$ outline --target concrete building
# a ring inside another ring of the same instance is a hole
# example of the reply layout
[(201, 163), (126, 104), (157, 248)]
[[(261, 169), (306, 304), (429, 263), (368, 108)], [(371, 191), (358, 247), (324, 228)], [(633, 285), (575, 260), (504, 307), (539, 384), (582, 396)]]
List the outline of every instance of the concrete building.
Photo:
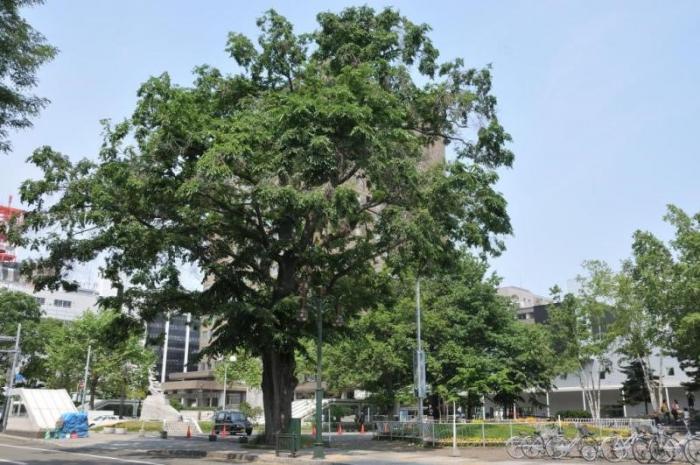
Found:
[(61, 320), (74, 320), (80, 317), (86, 310), (97, 309), (98, 292), (94, 289), (80, 288), (74, 292), (41, 290), (43, 291), (34, 291), (34, 286), (19, 275), (20, 262), (0, 262), (0, 287), (10, 290), (33, 295), (40, 305), (45, 317), (54, 318)]
[(551, 303), (551, 299), (546, 298), (535, 294), (528, 290), (517, 286), (506, 286), (498, 288), (497, 293), (502, 296), (510, 298), (518, 308), (528, 308), (540, 305), (545, 305)]
[[(607, 356), (610, 363), (601, 368), (595, 362), (588, 365), (586, 373), (596, 378), (600, 374), (601, 408), (601, 417), (638, 417), (647, 415), (644, 403), (625, 405), (622, 396), (622, 385), (627, 376), (621, 371), (621, 359), (614, 349)], [(518, 415), (553, 416), (564, 410), (588, 410), (586, 398), (578, 373), (572, 373), (557, 378), (553, 381), (554, 389), (537, 399), (541, 406), (522, 403), (518, 405)], [(659, 388), (663, 398), (668, 400), (669, 405), (676, 399), (682, 409), (689, 406), (689, 393), (684, 385), (691, 380), (681, 368), (677, 359), (665, 356), (658, 349), (654, 350), (650, 362), (654, 375), (659, 377)], [(498, 289), (499, 294), (511, 298), (516, 305), (518, 318), (526, 323), (541, 324), (546, 323), (548, 316), (548, 309), (553, 303), (523, 288), (510, 286)], [(695, 391), (691, 396), (697, 398), (700, 393)], [(651, 414), (651, 403), (647, 406)]]

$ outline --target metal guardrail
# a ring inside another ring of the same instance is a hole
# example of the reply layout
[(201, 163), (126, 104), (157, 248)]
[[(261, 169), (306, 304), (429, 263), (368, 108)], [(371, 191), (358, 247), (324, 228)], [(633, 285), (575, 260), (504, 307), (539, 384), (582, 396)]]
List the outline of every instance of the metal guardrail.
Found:
[[(503, 443), (507, 438), (520, 433), (526, 433), (530, 434), (536, 430), (554, 426), (574, 426), (585, 424), (594, 432), (600, 435), (612, 429), (628, 429), (635, 426), (652, 425), (654, 421), (647, 419), (615, 418), (594, 420), (590, 419), (569, 419), (558, 421), (524, 420), (491, 420), (485, 421), (457, 422), (455, 428), (458, 443), (462, 444), (483, 446)], [(445, 422), (427, 421), (419, 425), (416, 421), (375, 421), (373, 435), (379, 439), (402, 439), (419, 440), (426, 444), (450, 443), (453, 439), (453, 422)]]

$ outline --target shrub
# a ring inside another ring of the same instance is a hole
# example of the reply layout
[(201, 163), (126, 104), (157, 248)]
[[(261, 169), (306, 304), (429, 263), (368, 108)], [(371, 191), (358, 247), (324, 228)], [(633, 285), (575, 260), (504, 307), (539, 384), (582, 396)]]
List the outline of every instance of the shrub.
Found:
[(183, 409), (183, 406), (179, 400), (175, 398), (170, 398), (169, 400), (169, 404), (175, 409), (179, 411)]
[(590, 412), (583, 410), (565, 410), (557, 412), (557, 415), (563, 418), (591, 418)]

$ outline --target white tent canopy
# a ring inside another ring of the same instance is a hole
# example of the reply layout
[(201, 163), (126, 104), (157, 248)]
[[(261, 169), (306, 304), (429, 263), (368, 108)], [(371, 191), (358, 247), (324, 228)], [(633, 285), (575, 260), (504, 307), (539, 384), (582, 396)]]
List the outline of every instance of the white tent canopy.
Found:
[(77, 410), (65, 389), (35, 389), (17, 388), (12, 390), (12, 407), (8, 417), (7, 432), (39, 433), (48, 429), (53, 429), (61, 415), (65, 413), (75, 413)]

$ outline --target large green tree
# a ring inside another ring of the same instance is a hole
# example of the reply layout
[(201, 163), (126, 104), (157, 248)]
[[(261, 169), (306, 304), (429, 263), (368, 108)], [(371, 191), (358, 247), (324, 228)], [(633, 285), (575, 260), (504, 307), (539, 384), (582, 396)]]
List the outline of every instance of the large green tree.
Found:
[(53, 46), (47, 44), (44, 37), (30, 26), (20, 14), (20, 8), (42, 3), (42, 0), (1, 0), (0, 5), (0, 152), (8, 151), (11, 147), (7, 139), (9, 129), (25, 128), (31, 126), (30, 117), (36, 116), (46, 104), (48, 100), (26, 93), (37, 84), (36, 72), (41, 65), (54, 57), (57, 51)]
[[(550, 368), (553, 362), (544, 328), (519, 322), (511, 303), (496, 293), (498, 281), (494, 276), (486, 276), (487, 265), (466, 255), (450, 269), (444, 269), (438, 275), (421, 278), (422, 323), (422, 339), (427, 355), (427, 379), (435, 396), (447, 401), (467, 391), (473, 400), (485, 395), (508, 407), (528, 390), (541, 391), (549, 387), (553, 372)], [(376, 402), (388, 409), (397, 401), (406, 400), (406, 393), (412, 395), (412, 356), (416, 346), (416, 331), (414, 290), (415, 276), (408, 273), (392, 281), (382, 305), (361, 315), (350, 324), (351, 333), (328, 349), (327, 376), (332, 388), (360, 388), (372, 392)]]
[(143, 345), (143, 328), (131, 321), (121, 313), (113, 310), (104, 310), (97, 312), (88, 311), (78, 319), (64, 324), (46, 343), (46, 365), (50, 368), (46, 382), (51, 388), (64, 388), (72, 392), (83, 379), (88, 349), (90, 347), (90, 360), (87, 390), (90, 394), (90, 408), (94, 408), (95, 396), (100, 395), (104, 398), (124, 397), (128, 395), (144, 395), (148, 384), (148, 373), (155, 361), (155, 356), (152, 350)]
[[(25, 221), (23, 245), (47, 251), (29, 267), (43, 272), (33, 276), (39, 287), (73, 286), (66, 276), (72, 264), (104, 257), (103, 274), (121, 290), (108, 304), (140, 310), (144, 314), (180, 309), (213, 316), (215, 323), (213, 351), (230, 352), (242, 347), (262, 359), (267, 440), (288, 423), (295, 384), (295, 349), (316, 329), (305, 302), (319, 294), (331, 309), (324, 316), (328, 323), (374, 306), (376, 277), (387, 254), (395, 257), (387, 266), (421, 263), (421, 272), (449, 261), (455, 249), (472, 247), (486, 253), (501, 251), (499, 235), (511, 231), (504, 198), (494, 190), (496, 168), (512, 164), (513, 154), (505, 147), (510, 138), (498, 122), (489, 69), (466, 68), (461, 59), (440, 63), (426, 25), (413, 23), (394, 10), (363, 7), (318, 15), (318, 30), (299, 35), (285, 18), (270, 10), (258, 22), (261, 32), (256, 45), (244, 35), (230, 33), (226, 49), (239, 67), (232, 76), (207, 66), (198, 67), (192, 87), (175, 86), (167, 74), (149, 79), (139, 90), (137, 107), (130, 119), (105, 129), (104, 145), (97, 161), (72, 161), (48, 147), (37, 149), (30, 160), (44, 171), (44, 179), (24, 183), (21, 198), (31, 209)], [(179, 267), (183, 262), (200, 267), (207, 284), (204, 291), (187, 290), (181, 283)], [(457, 159), (448, 163), (421, 162), (426, 146), (452, 144)]]

